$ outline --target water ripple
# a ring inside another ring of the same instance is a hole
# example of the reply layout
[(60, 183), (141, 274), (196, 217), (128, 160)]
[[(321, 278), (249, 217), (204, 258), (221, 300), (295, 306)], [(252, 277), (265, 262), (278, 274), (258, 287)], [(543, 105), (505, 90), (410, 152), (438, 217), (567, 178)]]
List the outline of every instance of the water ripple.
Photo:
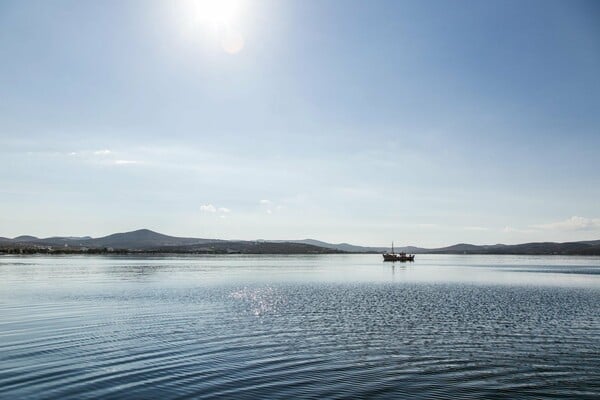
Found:
[[(87, 281), (78, 273), (74, 273), (75, 286), (27, 291), (29, 283), (0, 270), (0, 276), (13, 285), (9, 297), (6, 285), (0, 293), (0, 398), (8, 398), (274, 398), (508, 398), (597, 398), (600, 394), (600, 287), (465, 284), (455, 283), (342, 281), (336, 282), (305, 280), (276, 281), (259, 279), (191, 285), (141, 280), (132, 285), (129, 276), (119, 284), (108, 274), (110, 284)], [(74, 271), (59, 272), (61, 279)], [(28, 264), (18, 268), (36, 268)]]

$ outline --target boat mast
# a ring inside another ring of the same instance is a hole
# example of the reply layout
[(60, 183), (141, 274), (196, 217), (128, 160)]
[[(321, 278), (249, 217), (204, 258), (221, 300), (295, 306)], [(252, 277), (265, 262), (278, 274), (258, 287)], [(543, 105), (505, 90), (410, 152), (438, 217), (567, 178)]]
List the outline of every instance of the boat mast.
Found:
[(394, 244), (392, 241), (392, 254), (394, 254)]

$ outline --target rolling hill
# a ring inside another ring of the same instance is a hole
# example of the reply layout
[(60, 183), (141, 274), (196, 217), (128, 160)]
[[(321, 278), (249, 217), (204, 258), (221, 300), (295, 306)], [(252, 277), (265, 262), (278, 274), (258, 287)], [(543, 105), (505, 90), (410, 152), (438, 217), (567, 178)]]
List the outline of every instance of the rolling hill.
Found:
[[(98, 238), (86, 237), (58, 237), (38, 238), (34, 236), (24, 235), (13, 238), (0, 238), (0, 249), (28, 249), (34, 252), (38, 250), (60, 249), (74, 252), (95, 249), (102, 251), (116, 250), (141, 252), (139, 251), (174, 253), (208, 253), (289, 254), (365, 253), (380, 253), (390, 249), (386, 247), (375, 247), (359, 246), (346, 243), (334, 244), (312, 239), (294, 240), (253, 241), (225, 240), (169, 236), (147, 229), (141, 229), (133, 231), (113, 234)], [(539, 242), (510, 245), (499, 244), (491, 245), (477, 245), (462, 243), (450, 246), (430, 249), (411, 246), (395, 247), (395, 251), (420, 254), (482, 254), (581, 255), (600, 255), (600, 240), (593, 240), (564, 243), (548, 242)]]

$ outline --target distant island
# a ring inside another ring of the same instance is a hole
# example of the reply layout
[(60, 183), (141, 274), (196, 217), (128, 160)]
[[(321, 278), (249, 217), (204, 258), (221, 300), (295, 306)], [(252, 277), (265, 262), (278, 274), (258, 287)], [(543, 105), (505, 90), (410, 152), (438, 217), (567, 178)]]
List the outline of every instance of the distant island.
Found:
[[(157, 254), (325, 254), (348, 253), (381, 253), (388, 248), (358, 246), (345, 243), (334, 244), (311, 239), (295, 240), (258, 240), (252, 241), (191, 238), (169, 236), (146, 229), (142, 229), (129, 232), (118, 233), (98, 238), (86, 237), (57, 237), (39, 238), (32, 236), (21, 236), (13, 238), (0, 238), (0, 254), (138, 254), (142, 253)], [(541, 242), (512, 245), (497, 244), (489, 245), (458, 244), (446, 247), (429, 249), (411, 246), (397, 247), (397, 251), (418, 254), (502, 254), (525, 255), (600, 255), (600, 240), (561, 243), (549, 242)]]

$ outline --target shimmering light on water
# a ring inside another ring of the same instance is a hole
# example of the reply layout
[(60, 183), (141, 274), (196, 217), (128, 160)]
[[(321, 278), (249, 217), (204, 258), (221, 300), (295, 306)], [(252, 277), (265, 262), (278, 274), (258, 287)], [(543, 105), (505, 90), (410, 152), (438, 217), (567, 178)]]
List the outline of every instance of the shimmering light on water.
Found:
[(212, 257), (0, 257), (0, 398), (291, 398), (392, 398), (598, 398), (600, 394), (600, 259), (588, 257), (449, 256), (420, 255), (414, 264), (383, 264), (378, 255), (335, 255), (331, 256), (234, 256)]

